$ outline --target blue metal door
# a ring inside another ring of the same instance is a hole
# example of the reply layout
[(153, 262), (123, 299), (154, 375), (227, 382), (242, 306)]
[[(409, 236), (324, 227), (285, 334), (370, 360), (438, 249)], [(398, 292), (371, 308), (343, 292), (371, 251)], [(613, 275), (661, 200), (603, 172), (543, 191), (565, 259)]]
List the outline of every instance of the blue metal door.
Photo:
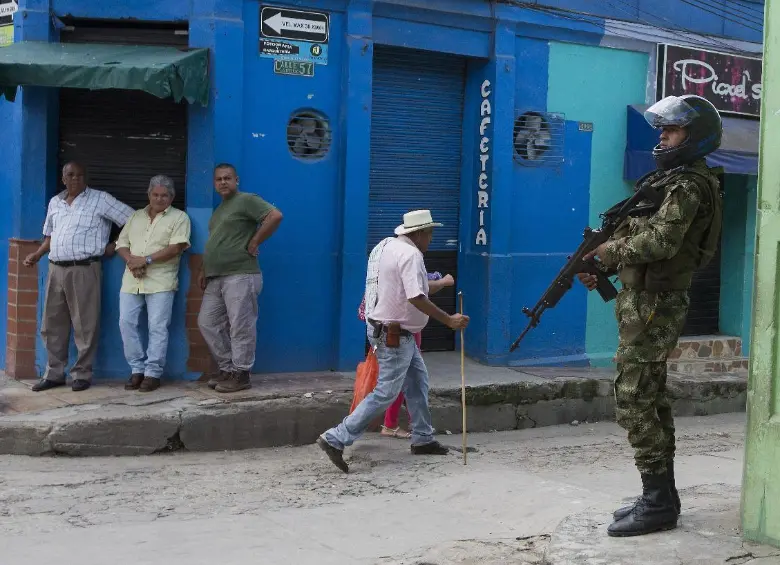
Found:
[[(457, 262), (462, 146), (462, 132), (466, 62), (464, 58), (451, 55), (378, 45), (374, 47), (368, 251), (382, 239), (392, 235), (394, 230), (402, 221), (403, 214), (414, 209), (430, 209), (435, 221), (445, 225), (437, 229), (425, 260), (428, 270), (457, 275)], [(432, 320), (423, 335), (423, 350), (450, 350), (454, 348), (454, 333)], [(455, 294), (452, 288), (431, 298), (446, 311), (455, 312)]]

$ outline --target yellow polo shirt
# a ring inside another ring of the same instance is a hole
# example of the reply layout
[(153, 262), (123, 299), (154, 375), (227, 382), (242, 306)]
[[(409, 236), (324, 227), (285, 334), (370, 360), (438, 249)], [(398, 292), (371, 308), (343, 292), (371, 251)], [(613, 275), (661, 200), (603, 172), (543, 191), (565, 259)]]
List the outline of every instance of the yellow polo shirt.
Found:
[[(117, 240), (117, 249), (128, 248), (133, 255), (146, 257), (171, 245), (183, 243), (190, 247), (191, 222), (186, 213), (173, 207), (169, 207), (152, 220), (148, 214), (149, 206), (145, 208), (134, 212), (123, 228)], [(125, 269), (122, 282), (121, 292), (133, 294), (148, 294), (178, 290), (178, 274), (181, 256), (177, 256), (167, 261), (154, 262), (146, 267), (146, 275), (140, 279), (135, 278), (129, 268)]]

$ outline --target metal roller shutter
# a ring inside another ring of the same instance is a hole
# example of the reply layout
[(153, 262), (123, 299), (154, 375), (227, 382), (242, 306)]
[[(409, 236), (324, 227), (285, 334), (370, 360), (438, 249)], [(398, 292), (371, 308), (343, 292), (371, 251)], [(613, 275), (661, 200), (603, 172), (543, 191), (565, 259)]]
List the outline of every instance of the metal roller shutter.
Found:
[[(413, 209), (430, 209), (435, 220), (445, 225), (435, 230), (432, 244), (425, 258), (428, 270), (457, 275), (457, 261), (464, 97), (466, 59), (457, 56), (376, 45), (374, 51), (368, 243), (369, 250), (384, 237), (389, 237), (401, 222), (403, 214)], [(423, 334), (423, 351), (454, 349), (454, 332), (432, 319)], [(432, 297), (434, 302), (448, 312), (456, 312), (456, 298), (454, 289), (448, 289)]]
[[(177, 104), (171, 99), (160, 99), (140, 91), (114, 90), (93, 91), (77, 89), (60, 89), (59, 150), (60, 167), (69, 160), (78, 160), (88, 167), (89, 185), (104, 190), (137, 210), (148, 204), (147, 191), (149, 181), (155, 174), (169, 175), (175, 182), (177, 191), (174, 206), (184, 210), (187, 148), (187, 106), (183, 103)], [(126, 24), (74, 21), (72, 27), (62, 33), (62, 42), (169, 45), (187, 47), (187, 36), (172, 26), (143, 27)]]
[(717, 252), (708, 265), (694, 274), (689, 294), (690, 300), (690, 305), (682, 336), (711, 335), (719, 333), (719, 314), (721, 275), (721, 251), (719, 247)]

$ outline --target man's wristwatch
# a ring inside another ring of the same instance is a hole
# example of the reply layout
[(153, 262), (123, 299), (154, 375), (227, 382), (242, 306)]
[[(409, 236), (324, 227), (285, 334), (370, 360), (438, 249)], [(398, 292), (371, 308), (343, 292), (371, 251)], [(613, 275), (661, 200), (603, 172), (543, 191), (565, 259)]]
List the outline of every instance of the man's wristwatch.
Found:
[(153, 261), (151, 255), (145, 257), (145, 261), (147, 265), (151, 265)]

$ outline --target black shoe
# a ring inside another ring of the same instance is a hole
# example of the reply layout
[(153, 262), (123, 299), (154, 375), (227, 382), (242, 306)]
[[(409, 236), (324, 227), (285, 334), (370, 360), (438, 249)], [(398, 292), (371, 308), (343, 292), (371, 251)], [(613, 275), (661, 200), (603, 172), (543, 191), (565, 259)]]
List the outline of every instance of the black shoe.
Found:
[[(681, 506), (679, 494), (676, 488), (674, 476), (674, 463), (671, 459), (667, 464), (667, 476), (669, 480), (670, 489), (678, 516), (681, 514)], [(613, 517), (615, 521), (619, 520), (631, 513), (639, 500), (639, 497), (634, 503), (620, 508), (613, 513)]]
[(343, 451), (331, 446), (321, 435), (317, 440), (317, 444), (326, 454), (335, 466), (337, 467), (345, 473), (348, 473), (349, 467), (343, 459)]
[(643, 494), (629, 514), (611, 524), (608, 529), (608, 535), (612, 537), (626, 537), (643, 535), (659, 531), (670, 530), (676, 528), (678, 515), (674, 503), (667, 474), (665, 473), (658, 475), (642, 475)]
[(446, 455), (449, 453), (449, 449), (440, 444), (437, 440), (427, 444), (419, 445), (411, 445), (411, 453), (415, 455)]
[(142, 374), (132, 374), (128, 381), (126, 383), (124, 387), (125, 390), (138, 390), (141, 384), (144, 379), (144, 375)]
[(92, 385), (89, 381), (78, 379), (72, 381), (72, 390), (75, 392), (79, 392), (87, 390)]
[(41, 379), (39, 382), (32, 386), (32, 391), (37, 392), (44, 391), (65, 385), (65, 382), (56, 382), (44, 379)]
[(674, 473), (674, 464), (673, 460), (670, 460), (667, 465), (667, 476), (673, 500), (678, 516), (680, 515), (681, 511), (681, 503), (678, 491), (676, 488)]

